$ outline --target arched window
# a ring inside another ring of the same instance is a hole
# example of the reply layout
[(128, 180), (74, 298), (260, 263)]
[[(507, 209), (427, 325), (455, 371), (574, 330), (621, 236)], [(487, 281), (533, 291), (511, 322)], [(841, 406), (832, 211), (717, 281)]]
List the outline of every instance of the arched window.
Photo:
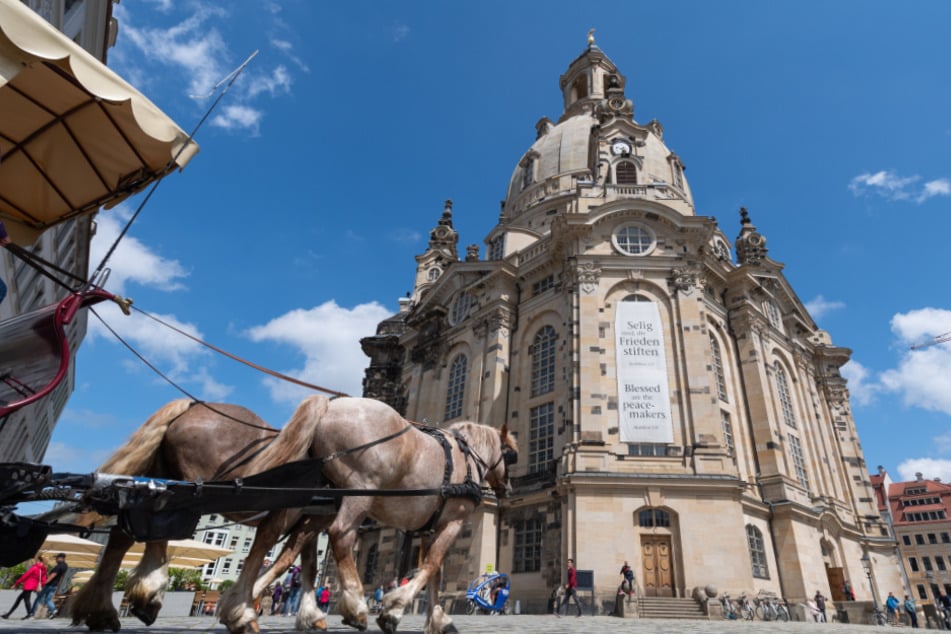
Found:
[(640, 511), (639, 516), (639, 526), (643, 528), (666, 527), (670, 527), (670, 518), (669, 513), (661, 509), (650, 508)]
[(441, 269), (437, 267), (433, 267), (428, 272), (428, 281), (435, 281), (441, 274)]
[(793, 406), (786, 373), (778, 360), (774, 365), (777, 390), (783, 417), (785, 423), (791, 427), (796, 428), (797, 423)]
[(729, 402), (727, 391), (720, 347), (718, 342), (713, 334), (710, 334), (710, 342), (713, 358), (713, 366), (716, 379), (717, 391), (719, 399), (725, 402)]
[(544, 326), (536, 335), (530, 348), (531, 360), (531, 396), (533, 397), (553, 391), (555, 380), (555, 352), (557, 340), (557, 334), (552, 326)]
[(468, 293), (464, 291), (457, 295), (450, 311), (449, 320), (451, 325), (457, 325), (466, 319), (472, 306), (473, 300), (472, 296)]
[(764, 543), (761, 531), (756, 527), (751, 524), (747, 524), (746, 530), (751, 561), (753, 576), (757, 578), (769, 579), (769, 574)]
[(467, 371), (467, 357), (463, 354), (459, 354), (452, 362), (449, 374), (446, 402), (445, 420), (451, 420), (460, 417), (462, 414), (466, 375)]
[(637, 172), (636, 165), (630, 161), (622, 161), (615, 166), (616, 184), (637, 184)]

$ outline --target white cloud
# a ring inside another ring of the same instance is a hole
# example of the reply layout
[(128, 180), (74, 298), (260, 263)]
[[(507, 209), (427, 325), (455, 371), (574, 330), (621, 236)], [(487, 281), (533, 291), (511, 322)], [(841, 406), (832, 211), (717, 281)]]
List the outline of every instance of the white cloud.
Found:
[(250, 131), (253, 135), (257, 135), (263, 114), (260, 110), (246, 106), (238, 105), (231, 105), (223, 108), (222, 113), (213, 117), (211, 121), (212, 125), (228, 130), (237, 130), (242, 129)]
[(837, 310), (845, 307), (845, 303), (840, 301), (830, 301), (825, 299), (822, 295), (818, 295), (812, 300), (805, 304), (806, 309), (814, 319), (818, 319), (830, 311)]
[(951, 195), (951, 182), (946, 178), (942, 178), (925, 183), (923, 190), (915, 201), (920, 203), (930, 198), (937, 196), (946, 196)]
[(222, 8), (203, 5), (195, 13), (170, 28), (138, 28), (128, 12), (117, 7), (122, 25), (122, 35), (150, 60), (169, 66), (177, 67), (185, 72), (189, 83), (188, 93), (194, 96), (206, 96), (228, 71), (224, 64), (228, 54), (228, 48), (217, 29), (205, 27), (205, 22), (210, 18), (228, 15)]
[(916, 480), (916, 473), (921, 473), (925, 479), (929, 479), (940, 478), (943, 483), (951, 482), (951, 460), (926, 458), (913, 458), (904, 461), (898, 465), (898, 469), (899, 481), (907, 481)]
[[(107, 264), (111, 271), (106, 285), (110, 291), (116, 294), (125, 294), (130, 283), (171, 291), (179, 290), (184, 287), (183, 280), (189, 275), (179, 261), (163, 258), (133, 236), (126, 234), (113, 252)], [(97, 267), (117, 238), (122, 227), (130, 216), (128, 210), (120, 206), (113, 210), (100, 213), (96, 218), (96, 232), (90, 244), (90, 268)]]
[(913, 200), (918, 203), (922, 203), (936, 196), (946, 196), (951, 195), (951, 181), (945, 177), (929, 181), (919, 188), (913, 186), (922, 179), (919, 175), (903, 177), (890, 170), (882, 170), (874, 173), (863, 173), (853, 178), (849, 184), (849, 189), (857, 196), (872, 194), (891, 200)]
[(870, 374), (867, 368), (853, 359), (847, 362), (841, 369), (841, 374), (847, 381), (847, 386), (850, 394), (851, 400), (860, 405), (867, 405), (873, 401), (877, 392), (881, 389), (879, 385), (873, 381), (869, 381)]
[(270, 75), (255, 75), (249, 78), (248, 98), (252, 98), (263, 92), (267, 92), (270, 96), (274, 97), (281, 93), (286, 94), (290, 93), (292, 79), (285, 66), (281, 65), (274, 69)]
[(951, 311), (933, 308), (925, 308), (894, 316), (891, 323), (892, 329), (904, 351), (897, 367), (881, 374), (881, 382), (885, 390), (900, 394), (904, 404), (951, 415), (951, 345), (940, 344), (912, 350), (910, 346), (951, 330)]
[(56, 466), (57, 471), (77, 473), (91, 473), (111, 455), (112, 449), (99, 449), (77, 448), (61, 442), (50, 442), (43, 458), (44, 463)]
[[(359, 339), (375, 334), (378, 323), (393, 313), (377, 302), (358, 305), (351, 309), (341, 307), (332, 300), (310, 309), (296, 309), (278, 317), (263, 325), (250, 328), (246, 334), (254, 341), (287, 344), (297, 349), (304, 358), (303, 366), (282, 372), (298, 379), (333, 390), (357, 396), (362, 395), (362, 380), (369, 360), (359, 346)], [(295, 404), (313, 392), (284, 381), (265, 379), (273, 398), (278, 402)]]

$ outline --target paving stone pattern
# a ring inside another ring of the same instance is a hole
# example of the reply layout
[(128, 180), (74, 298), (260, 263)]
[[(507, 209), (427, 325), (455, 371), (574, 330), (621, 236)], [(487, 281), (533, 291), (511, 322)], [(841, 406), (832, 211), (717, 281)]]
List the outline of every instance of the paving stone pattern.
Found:
[[(454, 615), (453, 619), (461, 634), (498, 634), (502, 632), (517, 634), (676, 634), (781, 633), (874, 634), (879, 628), (870, 629), (869, 625), (800, 622), (780, 623), (769, 622), (697, 621), (650, 619), (622, 619), (606, 616), (562, 617), (534, 615), (476, 616)], [(150, 628), (135, 619), (123, 619), (122, 634), (198, 634), (205, 633), (226, 634), (227, 630), (211, 617), (160, 617)], [(89, 631), (83, 626), (72, 627), (66, 619), (20, 621), (16, 616), (9, 620), (0, 620), (0, 632), (13, 632), (26, 634), (62, 632), (79, 633)], [(296, 634), (293, 618), (277, 617), (265, 617), (260, 620), (262, 634)], [(423, 634), (423, 616), (409, 615), (403, 619), (399, 632), (403, 634)], [(342, 625), (339, 615), (331, 615), (328, 620), (328, 632), (334, 634), (355, 634), (358, 630)], [(380, 633), (373, 622), (367, 632), (371, 634)]]

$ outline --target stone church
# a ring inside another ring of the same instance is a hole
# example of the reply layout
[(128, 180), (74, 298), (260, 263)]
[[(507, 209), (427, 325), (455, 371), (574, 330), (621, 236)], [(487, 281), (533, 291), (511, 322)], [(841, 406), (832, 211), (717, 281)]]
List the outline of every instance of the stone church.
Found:
[[(817, 591), (838, 600), (847, 580), (860, 600), (872, 600), (872, 588), (901, 588), (893, 539), (878, 513), (841, 369), (851, 356), (812, 320), (745, 208), (732, 229), (696, 212), (682, 158), (666, 146), (661, 122), (637, 123), (625, 76), (592, 40), (559, 79), (564, 110), (556, 122), (544, 116), (535, 126), (536, 140), (517, 161), (497, 223), (485, 239), (485, 254), (474, 244), (460, 254), (449, 200), (430, 236), (428, 249), (417, 257), (414, 290), (361, 346), (370, 358), (363, 394), (390, 403), (409, 419), (437, 425), (463, 420), (510, 426), (520, 445), (520, 461), (512, 469), (514, 496), (485, 503), (467, 526), (444, 565), (443, 596), (464, 592), (467, 583), (489, 567), (511, 573), (512, 593), (524, 612), (543, 612), (571, 557), (582, 572), (583, 597), (600, 605), (614, 600), (625, 560), (636, 570), (637, 592), (644, 596), (690, 596), (694, 588), (710, 585), (733, 594), (768, 590), (799, 602)], [(366, 583), (376, 585), (405, 574), (419, 562), (419, 537), (368, 526), (361, 535), (359, 567)]]

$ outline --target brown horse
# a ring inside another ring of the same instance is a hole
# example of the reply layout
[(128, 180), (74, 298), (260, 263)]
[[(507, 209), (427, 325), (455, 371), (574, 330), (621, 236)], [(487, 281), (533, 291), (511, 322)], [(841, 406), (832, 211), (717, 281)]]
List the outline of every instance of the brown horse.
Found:
[[(279, 433), (249, 410), (235, 405), (198, 403), (185, 399), (173, 401), (155, 413), (99, 468), (97, 472), (192, 481), (230, 479), (257, 473), (287, 462), (305, 458), (313, 441), (313, 425), (320, 419), (329, 401), (323, 397), (311, 397), (300, 405), (290, 421)], [(114, 581), (124, 555), (134, 541), (119, 529), (114, 527), (97, 569), (88, 583), (79, 590), (73, 604), (73, 625), (84, 623), (93, 631), (120, 630), (119, 618), (111, 599)], [(147, 624), (153, 623), (161, 607), (168, 578), (166, 552), (167, 542), (148, 542), (142, 560), (129, 576), (126, 589), (131, 612)], [(249, 522), (256, 524), (260, 542), (275, 542), (298, 522), (301, 514), (295, 510), (277, 510)], [(325, 626), (313, 598), (307, 601), (307, 592), (303, 598), (297, 621), (298, 629)], [(300, 540), (312, 540), (316, 536), (303, 532), (290, 537), (291, 550), (300, 550), (304, 545)], [(295, 558), (282, 553), (274, 567), (287, 567)], [(103, 518), (91, 513), (77, 521), (89, 525)], [(234, 521), (249, 520), (247, 515), (228, 518)], [(305, 553), (314, 548), (304, 548)]]
[[(455, 629), (437, 602), (440, 565), (464, 522), (478, 504), (467, 481), (477, 486), (487, 483), (499, 494), (509, 491), (508, 466), (517, 456), (517, 446), (506, 430), (468, 422), (427, 433), (403, 419), (396, 411), (378, 400), (359, 398), (332, 399), (314, 426), (310, 456), (322, 460), (314, 479), (315, 485), (324, 478), (338, 488), (374, 491), (415, 490), (410, 496), (349, 495), (342, 497), (337, 514), (331, 518), (310, 517), (301, 541), (308, 540), (329, 524), (328, 532), (343, 591), (337, 606), (345, 623), (362, 630), (367, 627), (368, 609), (352, 552), (359, 527), (367, 516), (386, 526), (407, 530), (418, 530), (430, 526), (433, 531), (420, 571), (408, 584), (386, 593), (377, 623), (388, 634), (394, 634), (404, 612), (418, 592), (428, 584), (429, 597), (426, 634), (445, 634)], [(252, 575), (244, 575), (219, 601), (219, 618), (233, 634), (258, 629), (252, 601), (283, 570), (274, 565), (255, 583)], [(244, 571), (258, 570), (270, 545), (260, 532), (245, 562)], [(446, 479), (447, 461), (453, 468)], [(305, 577), (314, 573), (305, 566)]]

